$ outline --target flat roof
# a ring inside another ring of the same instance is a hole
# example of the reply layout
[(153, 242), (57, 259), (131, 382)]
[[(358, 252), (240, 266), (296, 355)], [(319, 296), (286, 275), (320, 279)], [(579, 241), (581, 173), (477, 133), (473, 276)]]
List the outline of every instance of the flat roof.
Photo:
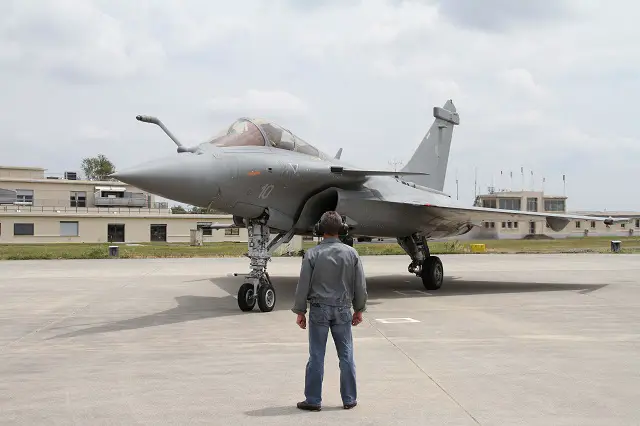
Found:
[(15, 166), (4, 166), (0, 165), (0, 169), (17, 170), (21, 170), (40, 171), (45, 171), (46, 169), (38, 167)]
[(524, 191), (520, 192), (520, 191), (515, 192), (504, 191), (500, 192), (496, 192), (492, 193), (480, 194), (476, 197), (482, 198), (513, 197), (517, 197), (519, 198), (525, 196), (541, 195), (545, 199), (567, 199), (567, 196), (557, 195), (548, 195), (541, 192), (531, 191)]
[(132, 185), (127, 184), (120, 181), (115, 180), (111, 181), (85, 180), (75, 180), (60, 178), (55, 179), (39, 178), (29, 178), (7, 177), (0, 177), (0, 181), (5, 182), (20, 182), (43, 183), (56, 183), (79, 184), (101, 186), (127, 186), (131, 187)]

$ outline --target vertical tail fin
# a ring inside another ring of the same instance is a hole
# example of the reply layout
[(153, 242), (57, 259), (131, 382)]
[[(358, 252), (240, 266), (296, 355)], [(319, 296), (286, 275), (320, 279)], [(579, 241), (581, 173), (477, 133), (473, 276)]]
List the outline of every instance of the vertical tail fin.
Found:
[(402, 171), (430, 173), (429, 175), (413, 176), (408, 177), (405, 179), (419, 185), (442, 191), (444, 186), (449, 155), (454, 125), (459, 125), (459, 116), (452, 101), (448, 100), (443, 107), (434, 107), (433, 112), (435, 119), (431, 127), (423, 139), (411, 158)]

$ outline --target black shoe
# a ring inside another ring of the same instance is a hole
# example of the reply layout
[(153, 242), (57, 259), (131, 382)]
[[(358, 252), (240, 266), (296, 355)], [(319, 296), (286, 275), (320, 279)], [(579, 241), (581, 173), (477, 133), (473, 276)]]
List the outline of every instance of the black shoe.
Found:
[(344, 404), (343, 407), (345, 409), (349, 409), (354, 408), (357, 404), (357, 402), (355, 401), (352, 403), (348, 404)]
[(303, 401), (297, 403), (297, 408), (302, 410), (313, 411), (321, 411), (321, 407), (320, 405), (316, 405), (310, 404), (305, 401)]

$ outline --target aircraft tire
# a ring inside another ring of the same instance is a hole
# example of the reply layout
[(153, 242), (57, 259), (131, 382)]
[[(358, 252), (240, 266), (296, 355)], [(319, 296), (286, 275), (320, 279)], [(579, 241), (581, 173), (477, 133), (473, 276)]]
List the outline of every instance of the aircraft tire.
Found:
[(444, 275), (443, 270), (443, 266), (441, 260), (436, 256), (431, 256), (426, 259), (421, 277), (424, 286), (426, 290), (436, 290), (440, 289), (443, 283)]
[(238, 292), (238, 304), (241, 310), (246, 312), (251, 311), (254, 307), (256, 302), (256, 298), (254, 296), (254, 288), (253, 284), (249, 283), (244, 283), (240, 288)]
[(274, 288), (270, 285), (261, 285), (258, 290), (258, 303), (259, 309), (263, 312), (270, 312), (274, 309), (276, 302), (276, 293)]

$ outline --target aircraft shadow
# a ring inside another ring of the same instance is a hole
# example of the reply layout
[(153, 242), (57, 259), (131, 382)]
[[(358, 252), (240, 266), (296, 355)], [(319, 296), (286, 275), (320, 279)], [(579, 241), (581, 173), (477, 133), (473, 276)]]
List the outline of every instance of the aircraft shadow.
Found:
[[(400, 299), (422, 295), (432, 297), (444, 297), (453, 296), (562, 291), (576, 291), (584, 294), (595, 291), (606, 286), (608, 284), (586, 284), (564, 283), (485, 281), (459, 279), (458, 277), (445, 277), (445, 282), (440, 290), (426, 292), (419, 278), (409, 275), (390, 275), (367, 278), (368, 306), (374, 306), (390, 299)], [(240, 312), (234, 295), (242, 283), (242, 278), (225, 277), (208, 280), (231, 295), (218, 297), (186, 295), (175, 297), (176, 307), (156, 313), (99, 325), (55, 336), (48, 339), (68, 338), (86, 335), (138, 329), (216, 318), (240, 315), (264, 315), (256, 306), (252, 312)], [(275, 311), (291, 310), (298, 277), (272, 277), (277, 296)]]

